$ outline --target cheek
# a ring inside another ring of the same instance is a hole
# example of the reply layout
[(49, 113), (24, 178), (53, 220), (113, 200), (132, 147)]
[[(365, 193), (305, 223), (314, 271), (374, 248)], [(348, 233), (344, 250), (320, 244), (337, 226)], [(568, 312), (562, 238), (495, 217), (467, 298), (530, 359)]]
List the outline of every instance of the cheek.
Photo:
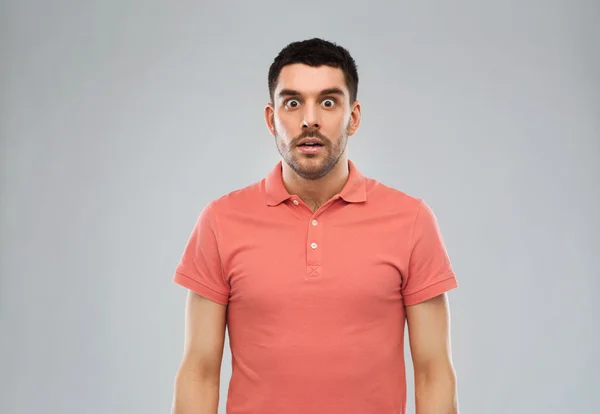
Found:
[(294, 121), (293, 117), (289, 116), (289, 114), (279, 114), (279, 116), (275, 116), (274, 123), (276, 129), (278, 133), (283, 136), (287, 136), (294, 133)]
[(348, 109), (347, 111), (344, 111), (344, 114), (342, 120), (342, 127), (345, 129), (347, 127), (351, 120), (351, 113)]
[(328, 124), (332, 129), (331, 133), (338, 134), (346, 130), (350, 119), (350, 114), (342, 113), (332, 114), (331, 118)]
[(281, 137), (285, 137), (287, 135), (287, 131), (284, 124), (281, 121), (281, 120), (276, 117), (274, 122), (274, 126), (276, 134)]

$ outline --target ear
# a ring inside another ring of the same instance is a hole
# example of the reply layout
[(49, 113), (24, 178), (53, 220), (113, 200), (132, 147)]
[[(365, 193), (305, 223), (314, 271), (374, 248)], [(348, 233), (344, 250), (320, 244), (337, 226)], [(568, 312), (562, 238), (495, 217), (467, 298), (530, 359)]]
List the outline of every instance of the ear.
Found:
[(264, 111), (264, 115), (265, 121), (271, 135), (275, 136), (274, 117), (275, 112), (273, 104), (269, 102), (265, 107)]
[(351, 106), (351, 110), (348, 134), (350, 136), (354, 135), (358, 130), (360, 125), (361, 119), (361, 107), (359, 102), (355, 101)]

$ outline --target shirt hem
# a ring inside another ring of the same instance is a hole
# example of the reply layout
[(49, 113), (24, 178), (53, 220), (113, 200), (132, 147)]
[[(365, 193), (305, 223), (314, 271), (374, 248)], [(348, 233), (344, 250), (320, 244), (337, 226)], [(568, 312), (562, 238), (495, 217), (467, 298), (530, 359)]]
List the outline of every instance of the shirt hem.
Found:
[(193, 279), (179, 271), (177, 271), (174, 276), (173, 280), (175, 283), (193, 291), (203, 297), (212, 301), (223, 305), (227, 305), (229, 301), (228, 299), (228, 295), (222, 294), (213, 290), (212, 289)]
[(433, 298), (441, 294), (458, 287), (456, 279), (453, 274), (451, 276), (436, 283), (430, 286), (408, 295), (404, 295), (404, 298), (403, 298), (405, 306), (409, 306), (417, 304)]

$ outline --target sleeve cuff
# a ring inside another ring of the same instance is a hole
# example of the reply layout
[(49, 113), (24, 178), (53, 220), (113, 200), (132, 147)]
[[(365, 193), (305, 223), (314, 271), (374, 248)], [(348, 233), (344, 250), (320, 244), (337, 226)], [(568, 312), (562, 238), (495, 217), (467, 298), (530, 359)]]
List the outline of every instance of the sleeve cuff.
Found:
[(405, 306), (409, 306), (417, 304), (433, 298), (441, 294), (458, 287), (456, 278), (453, 275), (430, 286), (413, 293), (404, 296), (404, 302)]
[(209, 288), (193, 279), (178, 271), (175, 274), (173, 280), (175, 283), (193, 291), (199, 295), (214, 302), (224, 305), (227, 305), (229, 301), (229, 296), (215, 291)]

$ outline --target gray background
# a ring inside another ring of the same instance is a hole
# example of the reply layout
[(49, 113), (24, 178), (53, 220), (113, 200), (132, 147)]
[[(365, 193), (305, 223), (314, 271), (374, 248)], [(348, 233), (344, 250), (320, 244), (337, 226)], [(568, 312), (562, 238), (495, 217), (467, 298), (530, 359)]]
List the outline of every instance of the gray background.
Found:
[[(185, 291), (170, 280), (200, 209), (211, 199), (261, 179), (280, 158), (262, 118), (267, 96), (267, 69), (276, 53), (289, 42), (316, 36), (339, 42), (356, 57), (361, 78), (359, 97), (363, 107), (362, 128), (350, 141), (350, 156), (365, 174), (427, 201), (437, 214), (461, 287), (451, 294), (453, 346), (462, 413), (597, 413), (600, 405), (598, 304), (600, 240), (600, 50), (599, 5), (597, 1), (565, 1), (343, 2), (209, 2), (4, 0), (0, 4), (0, 191), (0, 412), (8, 414), (51, 413), (166, 413), (170, 410), (174, 376), (182, 355)], [(224, 408), (231, 358), (226, 342), (221, 404)], [(409, 386), (409, 412), (413, 412), (412, 381)]]

